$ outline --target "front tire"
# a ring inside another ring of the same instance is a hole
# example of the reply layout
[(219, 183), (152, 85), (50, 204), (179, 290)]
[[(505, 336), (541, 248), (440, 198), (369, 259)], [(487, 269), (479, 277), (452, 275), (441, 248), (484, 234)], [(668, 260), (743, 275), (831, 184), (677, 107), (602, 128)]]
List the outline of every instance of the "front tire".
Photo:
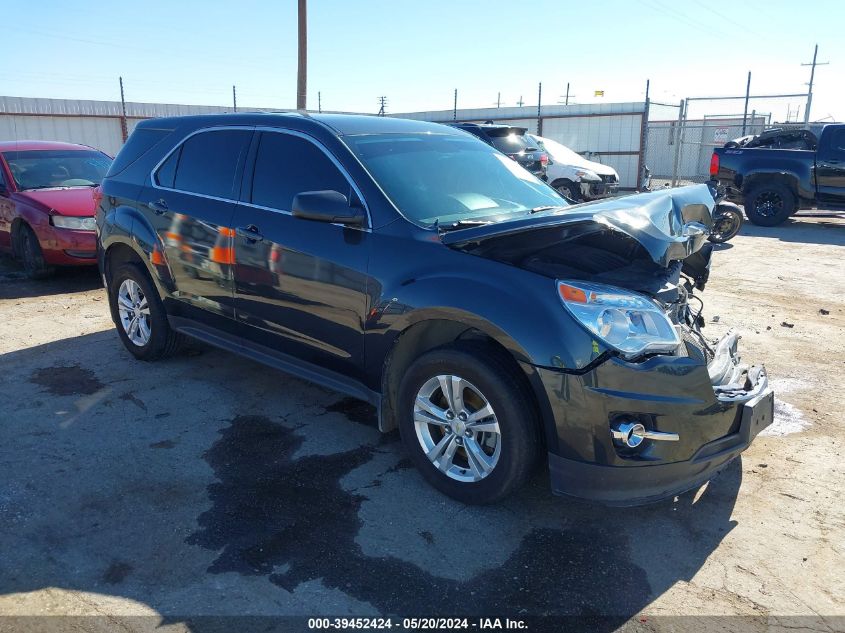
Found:
[(22, 224), (16, 233), (16, 240), (15, 251), (20, 257), (22, 261), (26, 275), (31, 279), (36, 280), (42, 280), (52, 276), (55, 271), (54, 268), (46, 264), (40, 244), (36, 234), (30, 226)]
[(486, 344), (473, 342), (459, 342), (452, 345), (435, 349), (421, 356), (407, 370), (400, 386), (397, 411), (400, 434), (409, 456), (427, 482), (446, 495), (467, 504), (486, 504), (501, 500), (526, 482), (537, 461), (539, 441), (537, 413), (518, 373), (504, 354)]
[(583, 201), (580, 186), (576, 183), (568, 181), (560, 181), (555, 184), (555, 188), (559, 193), (576, 203)]
[(795, 196), (786, 184), (778, 182), (771, 182), (752, 186), (744, 197), (744, 204), (746, 216), (754, 224), (769, 227), (776, 226), (787, 220), (797, 209), (797, 201)]
[(108, 294), (111, 314), (121, 340), (128, 351), (140, 360), (151, 361), (167, 357), (177, 352), (183, 341), (183, 336), (170, 328), (164, 306), (153, 283), (144, 269), (139, 264), (127, 263), (117, 268), (110, 277)]

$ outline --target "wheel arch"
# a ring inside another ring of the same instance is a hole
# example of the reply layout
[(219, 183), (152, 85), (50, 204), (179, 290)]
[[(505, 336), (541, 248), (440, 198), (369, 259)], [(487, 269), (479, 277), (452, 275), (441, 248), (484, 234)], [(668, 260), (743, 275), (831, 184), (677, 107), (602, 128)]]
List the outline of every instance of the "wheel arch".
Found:
[(145, 260), (143, 256), (137, 252), (131, 242), (115, 241), (105, 249), (103, 260), (104, 270), (102, 271), (108, 281), (110, 280), (112, 272), (118, 267), (126, 263), (137, 263), (142, 265), (146, 270)]
[(554, 188), (564, 185), (572, 185), (577, 184), (576, 181), (566, 177), (559, 177), (554, 180), (549, 184)]
[(772, 171), (770, 172), (759, 172), (748, 175), (742, 181), (742, 192), (744, 197), (756, 188), (760, 186), (764, 186), (768, 184), (782, 184), (786, 186), (795, 197), (797, 205), (804, 197), (801, 191), (800, 180), (796, 175), (789, 172), (779, 171)]
[(382, 401), (380, 415), (380, 429), (385, 432), (397, 429), (396, 404), (401, 380), (409, 366), (423, 354), (448, 344), (468, 340), (486, 344), (512, 368), (529, 400), (534, 405), (536, 416), (542, 426), (539, 435), (546, 447), (550, 441), (556, 442), (556, 433), (551, 410), (546, 399), (545, 391), (534, 366), (527, 362), (528, 356), (518, 343), (492, 324), (481, 322), (470, 323), (452, 317), (438, 316), (418, 319), (410, 323), (398, 334), (386, 356), (382, 367), (381, 382)]

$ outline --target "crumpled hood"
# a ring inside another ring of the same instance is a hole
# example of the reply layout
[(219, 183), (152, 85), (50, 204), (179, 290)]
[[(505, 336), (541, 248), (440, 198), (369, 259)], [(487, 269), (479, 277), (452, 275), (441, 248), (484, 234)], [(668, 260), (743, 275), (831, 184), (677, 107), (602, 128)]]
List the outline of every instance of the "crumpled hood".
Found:
[(440, 236), (445, 245), (460, 247), (481, 243), (489, 239), (535, 231), (547, 231), (556, 227), (587, 222), (595, 222), (627, 235), (641, 244), (655, 263), (666, 266), (673, 260), (682, 260), (699, 250), (705, 242), (712, 223), (712, 212), (715, 205), (713, 195), (707, 185), (692, 185), (582, 204), (555, 211), (522, 216), (504, 221), (481, 226), (447, 232)]

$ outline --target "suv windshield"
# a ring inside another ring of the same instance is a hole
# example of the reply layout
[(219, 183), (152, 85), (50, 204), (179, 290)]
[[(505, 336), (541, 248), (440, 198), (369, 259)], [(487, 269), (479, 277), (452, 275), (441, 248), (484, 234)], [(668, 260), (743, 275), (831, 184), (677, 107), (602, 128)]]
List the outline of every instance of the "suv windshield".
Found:
[(538, 208), (567, 206), (566, 202), (555, 190), (532, 175), (513, 160), (481, 141), (468, 135), (399, 134), (345, 136), (345, 141), (405, 217), (419, 224), (430, 225), (436, 221), (442, 224), (464, 220), (502, 220), (511, 215), (522, 214)]
[(111, 163), (111, 159), (103, 153), (93, 150), (28, 150), (7, 152), (4, 156), (18, 189), (25, 190), (70, 187), (92, 187), (100, 184)]
[(513, 128), (503, 128), (499, 129), (487, 129), (486, 132), (491, 139), (494, 146), (500, 151), (509, 154), (516, 153), (527, 150), (534, 150), (538, 149), (536, 146), (521, 130)]

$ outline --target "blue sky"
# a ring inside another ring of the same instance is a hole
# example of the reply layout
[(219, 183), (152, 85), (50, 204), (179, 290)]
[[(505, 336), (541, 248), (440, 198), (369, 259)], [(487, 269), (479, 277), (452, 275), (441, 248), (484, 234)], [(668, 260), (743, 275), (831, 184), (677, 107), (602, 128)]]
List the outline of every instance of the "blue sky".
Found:
[[(835, 1), (791, 2), (744, 0), (731, 3), (691, 0), (633, 0), (514, 2), (499, 1), (309, 0), (309, 108), (317, 108), (317, 91), (321, 91), (323, 109), (375, 112), (379, 95), (387, 95), (389, 112), (451, 108), (454, 88), (459, 88), (459, 107), (492, 107), (501, 91), (503, 105), (536, 104), (538, 82), (543, 81), (543, 104), (555, 104), (569, 81), (575, 103), (643, 100), (646, 78), (651, 80), (653, 99), (674, 103), (686, 96), (743, 94), (748, 70), (752, 71), (752, 93), (804, 93), (810, 70), (799, 63), (810, 61), (815, 43), (820, 45), (820, 60), (832, 63), (817, 70), (812, 118), (845, 119), (845, 3)], [(290, 108), (295, 107), (296, 63), (296, 0), (219, 2), (215, 1), (65, 2), (47, 0), (5, 7), (0, 95), (111, 100), (119, 98), (117, 76), (123, 75), (128, 101), (231, 105), (231, 85), (237, 85), (239, 106)], [(801, 98), (751, 104), (760, 111), (771, 111), (778, 121), (804, 103)], [(741, 113), (741, 101), (696, 106), (691, 115)], [(594, 97), (594, 90), (605, 90), (604, 99)]]

